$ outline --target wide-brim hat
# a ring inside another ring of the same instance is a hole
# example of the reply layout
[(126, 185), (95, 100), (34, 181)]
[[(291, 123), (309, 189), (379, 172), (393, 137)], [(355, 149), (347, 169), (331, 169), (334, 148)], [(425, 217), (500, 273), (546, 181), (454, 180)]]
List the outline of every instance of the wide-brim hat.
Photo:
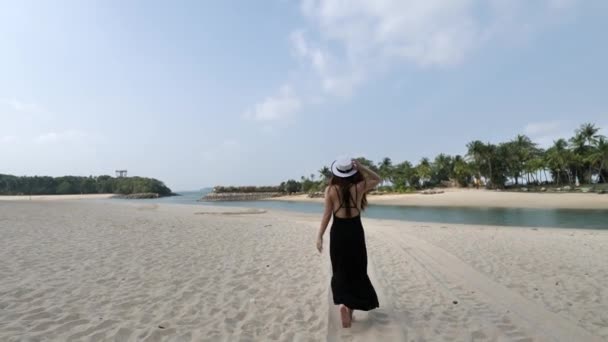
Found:
[(347, 178), (352, 176), (359, 171), (355, 168), (354, 169), (353, 163), (351, 159), (338, 159), (333, 162), (331, 166), (331, 170), (333, 175), (337, 177), (343, 178)]

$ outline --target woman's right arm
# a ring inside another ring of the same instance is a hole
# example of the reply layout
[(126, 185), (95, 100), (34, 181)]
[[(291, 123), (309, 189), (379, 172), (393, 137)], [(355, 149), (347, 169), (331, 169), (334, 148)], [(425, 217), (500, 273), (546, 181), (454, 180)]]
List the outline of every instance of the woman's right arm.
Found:
[(376, 173), (364, 165), (360, 164), (357, 160), (353, 160), (353, 164), (358, 170), (358, 171), (362, 173), (365, 178), (365, 181), (361, 182), (358, 186), (363, 192), (367, 192), (375, 188), (381, 181), (381, 177)]

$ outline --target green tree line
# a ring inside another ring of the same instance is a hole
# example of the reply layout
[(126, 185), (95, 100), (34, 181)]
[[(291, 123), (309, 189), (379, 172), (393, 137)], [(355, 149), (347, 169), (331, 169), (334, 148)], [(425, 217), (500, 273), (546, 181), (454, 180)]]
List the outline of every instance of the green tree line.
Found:
[(0, 174), (0, 194), (5, 195), (19, 195), (23, 194), (32, 195), (65, 194), (87, 194), (108, 193), (121, 194), (125, 195), (139, 193), (157, 193), (161, 196), (167, 196), (172, 194), (171, 190), (162, 182), (156, 179), (140, 177), (129, 177), (117, 178), (106, 175), (94, 177), (67, 176), (59, 177), (37, 176), (30, 177), (26, 176), (17, 176)]
[[(581, 184), (606, 183), (608, 179), (608, 139), (599, 133), (600, 129), (593, 124), (587, 123), (580, 126), (569, 139), (562, 138), (554, 141), (552, 146), (546, 149), (542, 149), (526, 135), (518, 135), (512, 140), (496, 144), (482, 142), (478, 140), (472, 141), (466, 145), (466, 154), (453, 156), (441, 153), (433, 159), (423, 158), (416, 164), (406, 161), (395, 163), (388, 156), (378, 163), (364, 158), (356, 158), (360, 162), (378, 173), (383, 179), (380, 190), (403, 192), (444, 185), (452, 184), (464, 187), (475, 186), (477, 181), (487, 188), (501, 188), (524, 185), (554, 185), (559, 186)], [(301, 177), (299, 181), (292, 179), (282, 183), (279, 188), (286, 193), (323, 191), (331, 175), (330, 167), (324, 166), (318, 172), (319, 178), (314, 174)]]

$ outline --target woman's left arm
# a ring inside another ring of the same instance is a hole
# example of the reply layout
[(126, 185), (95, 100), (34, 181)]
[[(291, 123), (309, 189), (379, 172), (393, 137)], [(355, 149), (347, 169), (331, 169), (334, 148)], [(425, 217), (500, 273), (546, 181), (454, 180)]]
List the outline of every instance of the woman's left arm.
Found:
[(333, 206), (330, 197), (330, 192), (328, 186), (325, 191), (325, 203), (324, 207), (325, 207), (318, 234), (317, 239), (317, 248), (320, 253), (322, 252), (323, 240), (323, 236), (326, 230), (328, 225), (331, 218), (331, 215), (333, 211)]

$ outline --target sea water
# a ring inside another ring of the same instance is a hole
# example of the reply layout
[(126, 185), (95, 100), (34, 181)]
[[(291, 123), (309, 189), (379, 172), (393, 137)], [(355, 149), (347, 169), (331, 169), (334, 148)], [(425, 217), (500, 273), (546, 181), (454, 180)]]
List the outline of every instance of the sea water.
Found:
[[(593, 229), (608, 229), (608, 210), (552, 209), (464, 207), (433, 207), (411, 206), (370, 205), (364, 213), (364, 217), (371, 218), (400, 220), (409, 221), (485, 225), (531, 227), (578, 228)], [(178, 204), (236, 207), (271, 209), (317, 214), (321, 216), (323, 209), (323, 204), (314, 202), (278, 201), (267, 200), (259, 201), (203, 202), (197, 201), (209, 190), (179, 192), (180, 196), (168, 197), (149, 200), (135, 200), (139, 201)]]

